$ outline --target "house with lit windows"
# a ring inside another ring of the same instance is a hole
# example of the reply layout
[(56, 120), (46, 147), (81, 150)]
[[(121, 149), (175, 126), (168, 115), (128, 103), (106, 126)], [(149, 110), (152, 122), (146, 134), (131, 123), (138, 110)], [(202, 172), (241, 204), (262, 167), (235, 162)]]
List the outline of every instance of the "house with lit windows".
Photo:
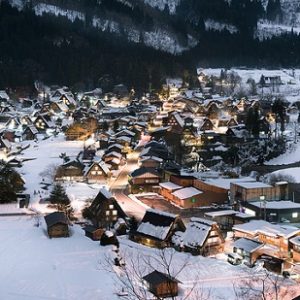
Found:
[(282, 258), (280, 259), (290, 258), (292, 254), (291, 244), (300, 237), (300, 229), (294, 226), (288, 225), (276, 224), (272, 224), (266, 221), (260, 220), (253, 220), (247, 223), (235, 225), (233, 227), (234, 238), (244, 238), (252, 240), (258, 241), (264, 244), (264, 248), (260, 249), (260, 255), (265, 254), (273, 257)]
[(108, 167), (105, 163), (104, 161), (100, 160), (96, 161), (95, 161), (89, 166), (84, 170), (84, 177), (87, 181), (89, 183), (94, 183), (103, 182), (107, 180), (110, 177), (111, 173)]
[(35, 127), (36, 127), (39, 132), (44, 132), (48, 129), (54, 126), (53, 122), (51, 121), (51, 117), (47, 114), (39, 114), (36, 118), (33, 123)]
[(136, 242), (150, 247), (163, 248), (171, 246), (172, 242), (172, 238), (176, 232), (181, 231), (185, 231), (185, 226), (180, 216), (152, 209), (148, 209), (145, 214), (143, 218), (136, 231), (130, 233), (130, 239)]
[(110, 229), (114, 228), (115, 224), (121, 220), (118, 219), (123, 219), (123, 220), (127, 219), (127, 216), (120, 206), (116, 200), (109, 191), (104, 188), (102, 188), (87, 210), (90, 219), (94, 226), (98, 228)]
[(180, 251), (190, 252), (194, 255), (209, 255), (218, 253), (223, 251), (225, 241), (223, 236), (217, 223), (213, 221), (202, 218), (193, 217), (187, 225), (187, 229), (183, 232), (177, 231), (173, 237), (172, 241), (176, 249)]

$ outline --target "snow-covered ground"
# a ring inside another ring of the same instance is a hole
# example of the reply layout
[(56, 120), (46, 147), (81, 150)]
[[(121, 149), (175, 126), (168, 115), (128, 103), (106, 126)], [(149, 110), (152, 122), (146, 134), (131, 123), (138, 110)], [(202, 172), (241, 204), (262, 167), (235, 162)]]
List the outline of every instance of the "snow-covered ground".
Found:
[[(77, 225), (71, 227), (72, 234), (70, 238), (49, 239), (46, 234), (44, 220), (40, 220), (42, 224), (39, 228), (34, 226), (36, 219), (24, 217), (0, 217), (0, 262), (1, 266), (0, 279), (0, 298), (7, 300), (22, 300), (26, 299), (35, 300), (45, 299), (68, 300), (84, 300), (93, 299), (110, 300), (119, 299), (115, 293), (121, 290), (115, 274), (108, 271), (103, 265), (112, 252), (110, 246), (103, 247), (84, 236), (83, 230)], [(233, 266), (226, 262), (215, 258), (196, 257), (183, 253), (175, 253), (172, 269), (180, 268), (187, 259), (188, 265), (178, 277), (182, 283), (179, 288), (187, 288), (199, 283), (205, 290), (211, 290), (210, 299), (236, 299), (234, 296), (233, 283), (243, 278), (260, 276), (260, 269), (250, 269), (244, 266)], [(140, 255), (144, 257), (157, 255), (158, 250), (142, 246), (132, 242), (124, 237), (120, 239), (122, 257), (126, 258), (129, 254), (134, 259)]]
[(28, 299), (32, 300), (51, 299), (60, 300), (64, 299), (68, 300), (75, 299), (85, 300), (90, 299), (117, 299), (114, 295), (114, 282), (111, 274), (99, 269), (99, 261), (103, 255), (107, 250), (96, 242), (94, 242), (85, 237), (83, 231), (77, 226), (73, 226), (72, 231), (72, 235), (70, 238), (50, 239), (46, 235), (44, 223), (42, 227), (34, 227), (34, 220), (28, 217), (2, 217), (0, 220), (0, 261), (1, 265), (0, 280), (0, 298), (8, 300), (23, 300)]
[[(71, 160), (76, 158), (79, 152), (83, 150), (84, 142), (80, 141), (66, 141), (64, 135), (59, 135), (56, 137), (50, 137), (49, 139), (29, 142), (30, 147), (25, 150), (17, 157), (24, 159), (32, 159), (24, 162), (20, 170), (20, 172), (25, 180), (26, 193), (31, 195), (31, 207), (43, 212), (46, 212), (46, 204), (39, 204), (39, 201), (45, 198), (49, 195), (49, 191), (42, 190), (43, 177), (45, 182), (51, 183), (51, 180), (44, 173), (48, 168), (48, 170), (63, 163), (63, 160), (59, 157), (61, 153), (65, 153)], [(65, 187), (74, 208), (80, 209), (84, 205), (84, 201), (95, 197), (100, 189), (103, 185), (89, 185), (85, 183), (66, 183)], [(93, 141), (89, 140), (85, 142), (86, 146)]]
[[(264, 95), (269, 94), (279, 93), (283, 94), (288, 101), (293, 102), (300, 101), (300, 69), (272, 69), (274, 70), (266, 69), (259, 69), (237, 68), (233, 68), (227, 71), (230, 72), (232, 71), (237, 73), (242, 79), (242, 84), (246, 86), (247, 80), (250, 78), (254, 79), (256, 83), (259, 83), (261, 76), (264, 75), (265, 77), (280, 76), (282, 83), (282, 85), (274, 87), (265, 87), (263, 90)], [(203, 70), (199, 68), (198, 72), (203, 71), (206, 75), (219, 77), (222, 69), (220, 68), (211, 68)], [(259, 88), (257, 92), (261, 92)]]
[(296, 183), (300, 183), (300, 168), (286, 168), (288, 169), (279, 170), (272, 173), (273, 174), (277, 175), (278, 174), (283, 175), (287, 175), (293, 177), (293, 179), (294, 179)]
[(288, 164), (298, 162), (300, 161), (300, 142), (296, 143), (298, 144), (291, 144), (290, 148), (287, 151), (287, 152), (275, 158), (270, 160), (267, 162), (264, 163), (268, 165), (284, 164)]

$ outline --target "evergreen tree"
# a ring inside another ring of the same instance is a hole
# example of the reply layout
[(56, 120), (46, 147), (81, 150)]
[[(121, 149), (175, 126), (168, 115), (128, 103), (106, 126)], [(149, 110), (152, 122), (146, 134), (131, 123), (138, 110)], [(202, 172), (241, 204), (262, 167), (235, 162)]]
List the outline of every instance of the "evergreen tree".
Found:
[(272, 21), (278, 21), (280, 22), (282, 18), (282, 12), (280, 0), (269, 0), (268, 3), (266, 10), (266, 14), (268, 19)]
[(60, 211), (65, 212), (68, 217), (69, 217), (72, 215), (73, 211), (70, 200), (67, 195), (64, 188), (59, 184), (54, 185), (54, 186), (49, 198), (50, 203), (54, 205), (58, 211)]
[(23, 182), (21, 177), (18, 172), (17, 172), (7, 163), (2, 160), (0, 162), (0, 203), (7, 203), (12, 202), (17, 200), (17, 196), (16, 193), (21, 190), (23, 189)]

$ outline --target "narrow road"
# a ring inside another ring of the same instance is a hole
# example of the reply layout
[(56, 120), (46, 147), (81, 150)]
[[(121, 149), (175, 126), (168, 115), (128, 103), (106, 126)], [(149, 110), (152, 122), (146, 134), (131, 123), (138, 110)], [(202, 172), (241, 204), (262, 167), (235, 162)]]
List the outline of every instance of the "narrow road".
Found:
[(128, 155), (127, 164), (123, 168), (116, 179), (112, 182), (110, 186), (110, 190), (122, 208), (127, 214), (129, 216), (133, 216), (139, 220), (143, 218), (146, 208), (138, 203), (134, 201), (127, 196), (128, 192), (128, 175), (133, 171), (138, 168), (138, 156), (139, 152), (136, 151)]

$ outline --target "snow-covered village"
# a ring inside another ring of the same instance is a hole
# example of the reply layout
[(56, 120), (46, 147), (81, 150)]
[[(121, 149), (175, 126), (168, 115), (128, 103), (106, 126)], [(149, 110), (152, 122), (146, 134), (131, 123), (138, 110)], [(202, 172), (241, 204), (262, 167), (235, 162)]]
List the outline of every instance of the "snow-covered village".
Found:
[(0, 295), (1, 299), (270, 299), (295, 299), (300, 293), (300, 139), (299, 134), (300, 70), (216, 69), (199, 69), (197, 71), (198, 87), (193, 89), (181, 78), (168, 78), (159, 93), (145, 93), (141, 98), (123, 84), (116, 85), (111, 92), (103, 92), (101, 88), (74, 94), (68, 87), (48, 86), (36, 81), (34, 96), (22, 97), (14, 90), (0, 90), (1, 107), (0, 126), (1, 175), (0, 180)]
[(0, 0), (0, 300), (300, 300), (300, 0)]

